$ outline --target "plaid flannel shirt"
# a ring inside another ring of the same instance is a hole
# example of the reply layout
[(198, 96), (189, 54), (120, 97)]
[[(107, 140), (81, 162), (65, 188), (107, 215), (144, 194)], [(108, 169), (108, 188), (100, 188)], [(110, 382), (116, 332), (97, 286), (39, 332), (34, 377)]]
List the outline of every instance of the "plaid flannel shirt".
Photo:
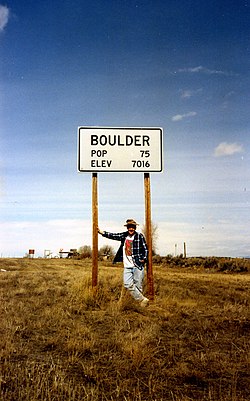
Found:
[[(148, 252), (148, 250), (146, 242), (144, 237), (142, 234), (135, 231), (132, 246), (132, 259), (136, 267), (140, 268), (141, 270), (143, 267), (143, 263), (139, 261), (142, 261), (147, 262)], [(113, 240), (117, 240), (121, 242), (120, 248), (119, 249), (115, 257), (114, 262), (115, 263), (121, 261), (123, 261), (123, 247), (125, 240), (128, 235), (128, 231), (120, 233), (112, 233), (104, 231), (102, 236)]]

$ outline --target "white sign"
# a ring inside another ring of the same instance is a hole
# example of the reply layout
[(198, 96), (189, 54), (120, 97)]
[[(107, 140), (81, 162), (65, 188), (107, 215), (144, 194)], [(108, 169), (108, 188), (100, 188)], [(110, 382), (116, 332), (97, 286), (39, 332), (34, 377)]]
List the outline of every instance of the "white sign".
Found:
[(100, 171), (107, 172), (161, 172), (163, 169), (163, 130), (160, 128), (124, 128), (86, 127), (79, 127), (78, 148), (78, 170), (81, 172), (96, 172)]

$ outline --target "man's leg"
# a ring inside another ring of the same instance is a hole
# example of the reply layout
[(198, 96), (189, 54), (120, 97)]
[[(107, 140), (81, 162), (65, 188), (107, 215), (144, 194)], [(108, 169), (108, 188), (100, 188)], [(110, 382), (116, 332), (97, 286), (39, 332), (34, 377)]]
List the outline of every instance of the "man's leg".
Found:
[[(140, 290), (140, 288), (135, 284), (135, 280), (134, 275), (135, 270), (139, 270), (139, 269), (131, 267), (124, 267), (124, 287), (128, 289), (133, 298), (137, 301), (143, 301), (145, 298)], [(142, 285), (143, 275), (141, 280), (140, 275), (137, 276), (136, 281), (137, 282), (139, 286), (140, 281), (141, 282), (140, 286), (142, 287)]]
[(148, 306), (149, 300), (143, 294), (143, 288), (144, 272), (144, 268), (142, 269), (141, 270), (135, 267), (134, 270), (134, 284), (136, 287), (140, 292), (143, 298), (144, 299), (140, 299), (140, 304), (143, 308), (144, 307)]
[(133, 272), (134, 274), (134, 283), (137, 288), (138, 288), (141, 293), (143, 292), (143, 287), (144, 273), (144, 269), (141, 270), (136, 267), (135, 267)]

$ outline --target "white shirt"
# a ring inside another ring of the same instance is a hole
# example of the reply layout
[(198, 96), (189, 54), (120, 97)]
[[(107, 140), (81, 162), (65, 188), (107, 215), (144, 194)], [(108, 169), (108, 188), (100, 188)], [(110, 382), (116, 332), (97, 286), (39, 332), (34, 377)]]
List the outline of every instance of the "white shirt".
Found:
[(127, 236), (124, 243), (123, 250), (123, 259), (124, 267), (134, 267), (134, 265), (132, 257), (133, 245), (134, 235), (132, 236)]

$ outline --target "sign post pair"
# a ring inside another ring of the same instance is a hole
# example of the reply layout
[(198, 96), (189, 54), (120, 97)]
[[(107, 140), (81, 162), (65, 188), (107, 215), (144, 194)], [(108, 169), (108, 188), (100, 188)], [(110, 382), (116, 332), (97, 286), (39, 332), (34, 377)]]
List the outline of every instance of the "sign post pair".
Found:
[(145, 214), (146, 239), (148, 247), (147, 281), (148, 295), (150, 299), (154, 299), (154, 290), (152, 260), (152, 236), (151, 213), (151, 201), (150, 172), (161, 172), (163, 169), (163, 132), (161, 128), (133, 128), (79, 127), (78, 134), (78, 172), (92, 172), (92, 279), (92, 287), (96, 290), (98, 283), (98, 176), (98, 172), (139, 172), (144, 173)]

